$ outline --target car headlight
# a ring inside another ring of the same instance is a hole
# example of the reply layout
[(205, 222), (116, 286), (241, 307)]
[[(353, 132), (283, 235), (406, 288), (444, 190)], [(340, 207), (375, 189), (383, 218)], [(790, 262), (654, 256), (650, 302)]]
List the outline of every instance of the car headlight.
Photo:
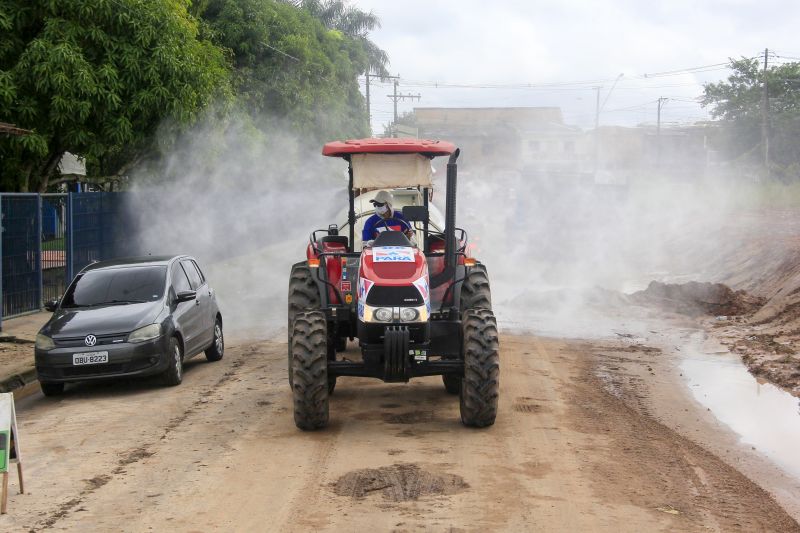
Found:
[(136, 330), (129, 334), (128, 338), (128, 342), (133, 343), (143, 342), (149, 340), (159, 337), (161, 334), (161, 328), (159, 324), (151, 324)]
[(418, 318), (419, 314), (417, 310), (413, 308), (405, 307), (400, 309), (400, 319), (405, 322), (409, 322), (414, 321)]
[(392, 319), (392, 309), (388, 308), (377, 308), (374, 312), (374, 316), (377, 321), (386, 322), (390, 322)]
[(45, 350), (49, 350), (55, 347), (54, 341), (49, 337), (43, 334), (39, 333), (36, 337), (35, 344), (35, 349)]

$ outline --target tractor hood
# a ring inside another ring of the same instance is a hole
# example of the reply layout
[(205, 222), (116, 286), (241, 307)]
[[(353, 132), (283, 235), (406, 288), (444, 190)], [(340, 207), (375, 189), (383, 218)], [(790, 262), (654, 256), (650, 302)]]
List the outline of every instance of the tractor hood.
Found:
[(362, 252), (358, 284), (358, 305), (359, 319), (365, 320), (365, 307), (412, 307), (420, 309), (421, 319), (426, 321), (430, 310), (430, 294), (427, 262), (423, 253), (417, 248), (410, 246), (379, 246), (364, 249)]
[(365, 248), (362, 253), (360, 276), (378, 284), (391, 286), (410, 285), (416, 280), (427, 275), (427, 264), (424, 254), (414, 246), (377, 246)]

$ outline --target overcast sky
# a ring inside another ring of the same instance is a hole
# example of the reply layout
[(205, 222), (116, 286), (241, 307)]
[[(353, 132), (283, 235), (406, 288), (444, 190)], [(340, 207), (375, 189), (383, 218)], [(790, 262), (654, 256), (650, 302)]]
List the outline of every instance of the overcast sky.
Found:
[[(670, 97), (662, 111), (662, 122), (689, 122), (707, 117), (706, 112), (691, 101), (702, 93), (702, 82), (724, 79), (729, 71), (723, 67), (653, 77), (649, 74), (724, 63), (731, 57), (762, 55), (766, 46), (780, 57), (771, 57), (769, 62), (800, 58), (800, 0), (681, 0), (659, 1), (627, 0), (498, 0), (352, 0), (361, 10), (372, 10), (381, 18), (382, 28), (372, 33), (372, 39), (390, 55), (392, 73), (401, 74), (399, 93), (421, 95), (421, 100), (399, 102), (400, 113), (416, 106), (480, 107), (533, 106), (561, 106), (567, 123), (590, 128), (594, 122), (596, 97), (594, 86), (601, 85), (601, 124), (633, 125), (656, 120), (657, 97)], [(377, 134), (392, 118), (391, 86), (372, 86), (372, 125)], [(589, 82), (537, 88), (436, 88), (432, 82), (462, 85), (541, 84), (571, 82)], [(623, 74), (613, 91), (608, 94), (619, 74)]]

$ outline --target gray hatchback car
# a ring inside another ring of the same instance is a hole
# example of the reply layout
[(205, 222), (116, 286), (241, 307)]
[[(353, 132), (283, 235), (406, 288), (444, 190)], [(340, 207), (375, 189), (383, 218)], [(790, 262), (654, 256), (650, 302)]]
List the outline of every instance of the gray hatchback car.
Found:
[(38, 377), (43, 393), (48, 396), (62, 393), (67, 382), (109, 378), (160, 375), (165, 385), (178, 385), (182, 381), (184, 361), (203, 351), (210, 362), (222, 359), (224, 352), (222, 321), (215, 294), (195, 260), (188, 256), (164, 256), (126, 259), (93, 263), (83, 269), (70, 284), (61, 300), (49, 302), (46, 308), (54, 312), (51, 318), (41, 329), (36, 339), (35, 358)]

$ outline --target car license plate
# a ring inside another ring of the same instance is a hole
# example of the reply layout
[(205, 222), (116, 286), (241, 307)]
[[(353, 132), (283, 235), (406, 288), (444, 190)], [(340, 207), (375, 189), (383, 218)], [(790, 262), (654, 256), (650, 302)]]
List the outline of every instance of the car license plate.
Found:
[(99, 351), (97, 352), (79, 353), (73, 354), (73, 365), (99, 364), (108, 362), (108, 351)]

